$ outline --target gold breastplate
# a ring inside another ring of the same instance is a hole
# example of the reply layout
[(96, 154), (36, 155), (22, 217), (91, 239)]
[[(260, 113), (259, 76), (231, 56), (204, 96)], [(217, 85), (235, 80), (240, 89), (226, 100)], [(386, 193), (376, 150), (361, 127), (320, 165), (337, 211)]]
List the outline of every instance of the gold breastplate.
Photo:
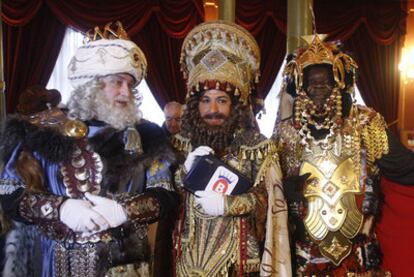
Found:
[(318, 245), (322, 255), (338, 265), (350, 254), (352, 247), (351, 239), (357, 235), (363, 223), (363, 216), (356, 204), (356, 195), (361, 194), (360, 179), (361, 181), (360, 148), (353, 144), (353, 147), (346, 147), (346, 140), (339, 133), (335, 140), (329, 144), (329, 149), (325, 148), (320, 145), (310, 145), (311, 152), (304, 153), (303, 157), (303, 161), (300, 168), (300, 175), (307, 173), (312, 173), (304, 186), (304, 196), (308, 201), (308, 213), (304, 220), (304, 224), (309, 235)]

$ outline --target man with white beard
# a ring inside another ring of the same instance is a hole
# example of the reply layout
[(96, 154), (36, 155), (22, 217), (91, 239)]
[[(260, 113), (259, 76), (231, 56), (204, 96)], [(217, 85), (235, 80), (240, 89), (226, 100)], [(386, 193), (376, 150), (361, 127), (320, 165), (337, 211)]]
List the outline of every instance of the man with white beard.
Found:
[(4, 124), (0, 143), (4, 169), (0, 176), (0, 198), (5, 217), (2, 222), (2, 228), (7, 220), (12, 221), (13, 228), (6, 237), (6, 258), (2, 276), (103, 276), (136, 271), (136, 266), (149, 261), (147, 224), (169, 216), (175, 208), (177, 200), (171, 181), (170, 166), (174, 159), (161, 128), (152, 123), (142, 120), (135, 88), (145, 76), (147, 66), (145, 56), (135, 43), (129, 40), (121, 24), (108, 24), (102, 31), (96, 28), (88, 43), (79, 48), (69, 64), (69, 78), (75, 88), (69, 100), (67, 114), (56, 108), (25, 117), (19, 116), (10, 117)]

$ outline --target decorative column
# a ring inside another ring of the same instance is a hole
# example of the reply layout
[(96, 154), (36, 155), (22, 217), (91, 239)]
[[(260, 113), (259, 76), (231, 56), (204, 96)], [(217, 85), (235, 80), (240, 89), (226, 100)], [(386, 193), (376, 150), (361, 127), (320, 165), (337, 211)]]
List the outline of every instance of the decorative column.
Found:
[(310, 6), (314, 7), (313, 6), (313, 0), (288, 0), (287, 13), (287, 53), (291, 53), (293, 51), (297, 48), (304, 45), (304, 43), (301, 39), (301, 36), (306, 35), (312, 35), (313, 31), (312, 20), (312, 16)]
[[(288, 0), (287, 13), (287, 46), (286, 48), (287, 54), (291, 53), (297, 48), (305, 45), (305, 42), (300, 38), (305, 35), (310, 35), (313, 33), (312, 18), (312, 13), (310, 7), (313, 6), (313, 0)], [(292, 115), (293, 100), (292, 96), (286, 93), (283, 93), (280, 99), (279, 110), (279, 119), (282, 120), (288, 118)]]
[(219, 3), (219, 19), (228, 21), (233, 22), (235, 22), (235, 17), (236, 1), (234, 0), (220, 0)]

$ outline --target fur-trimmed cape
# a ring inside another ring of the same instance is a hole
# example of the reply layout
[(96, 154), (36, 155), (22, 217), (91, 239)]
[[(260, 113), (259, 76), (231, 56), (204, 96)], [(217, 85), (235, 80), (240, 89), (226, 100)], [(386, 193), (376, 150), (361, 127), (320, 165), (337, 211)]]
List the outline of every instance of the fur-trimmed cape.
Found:
[[(170, 164), (175, 163), (175, 155), (169, 143), (169, 141), (160, 127), (155, 124), (148, 121), (143, 120), (135, 126), (140, 136), (143, 150), (143, 154), (131, 153), (124, 149), (124, 132), (105, 125), (93, 136), (88, 139), (88, 143), (92, 146), (93, 150), (99, 154), (104, 165), (103, 176), (101, 187), (102, 194), (109, 192), (113, 193), (126, 191), (126, 187), (132, 177), (135, 181), (135, 187), (133, 187), (132, 192), (142, 192), (145, 188), (145, 169), (149, 167), (154, 160), (166, 160)], [(34, 125), (30, 123), (21, 116), (15, 115), (8, 118), (3, 124), (1, 128), (0, 141), (0, 156), (3, 163), (7, 162), (16, 146), (20, 144), (23, 149), (32, 152), (37, 152), (41, 157), (50, 162), (55, 163), (60, 163), (70, 158), (76, 142), (74, 138), (68, 137), (60, 133), (58, 129)]]
[[(52, 162), (61, 162), (65, 160), (73, 150), (74, 143), (74, 139), (63, 135), (56, 130), (51, 128), (43, 128), (33, 125), (18, 115), (13, 115), (6, 120), (1, 126), (0, 141), (0, 157), (3, 162), (7, 161), (11, 153), (16, 146), (21, 143), (29, 149), (37, 152), (46, 159)], [(164, 158), (175, 161), (174, 154), (162, 129), (155, 124), (144, 120), (141, 123), (135, 126), (141, 137), (144, 154), (139, 157), (140, 161), (146, 161), (147, 163), (155, 157), (160, 158)], [(121, 131), (108, 127), (88, 140), (93, 146), (95, 151), (104, 157), (109, 157), (114, 154), (119, 154), (123, 149)]]
[[(132, 154), (124, 149), (124, 132), (105, 126), (88, 140), (89, 145), (99, 154), (104, 165), (101, 192), (122, 192), (132, 175), (138, 175), (141, 186), (136, 186), (133, 191), (138, 192), (145, 189), (146, 170), (154, 160), (167, 160), (169, 164), (175, 163), (175, 156), (167, 138), (161, 128), (154, 124), (143, 120), (136, 127), (142, 141), (143, 154)], [(75, 145), (76, 140), (62, 134), (56, 129), (33, 125), (20, 116), (15, 115), (8, 118), (1, 127), (0, 140), (0, 158), (3, 163), (7, 163), (14, 149), (20, 144), (27, 151), (36, 152), (44, 159), (53, 163), (60, 163), (70, 158)], [(5, 267), (2, 272), (6, 276), (39, 276), (35, 271), (41, 269), (41, 261), (37, 262), (38, 255), (31, 253), (29, 249), (35, 249), (36, 239), (38, 230), (31, 225), (18, 223), (6, 238)], [(158, 199), (161, 205), (160, 219), (167, 219), (172, 218), (171, 213), (176, 210), (177, 197), (175, 193), (159, 188), (155, 188), (148, 192)]]

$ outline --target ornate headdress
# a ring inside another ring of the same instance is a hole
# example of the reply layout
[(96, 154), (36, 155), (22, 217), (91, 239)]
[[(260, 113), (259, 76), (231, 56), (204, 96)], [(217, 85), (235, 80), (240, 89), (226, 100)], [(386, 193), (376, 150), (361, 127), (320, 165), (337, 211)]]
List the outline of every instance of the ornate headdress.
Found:
[(88, 42), (77, 50), (74, 57), (71, 60), (68, 66), (69, 78), (73, 87), (77, 87), (98, 76), (103, 76), (111, 74), (123, 73), (127, 73), (134, 77), (136, 86), (145, 77), (147, 66), (147, 62), (145, 56), (141, 50), (134, 42), (130, 41), (121, 23), (119, 21), (114, 24), (108, 23), (102, 31), (96, 26), (93, 33), (89, 32), (87, 34)]
[(303, 84), (303, 72), (306, 67), (318, 64), (327, 64), (332, 66), (333, 74), (337, 86), (341, 89), (345, 88), (345, 73), (355, 73), (355, 69), (358, 67), (355, 61), (348, 55), (340, 51), (335, 43), (329, 42), (323, 42), (326, 35), (316, 34), (318, 35), (304, 36), (301, 38), (308, 43), (307, 47), (298, 49), (294, 54), (294, 58), (286, 66), (284, 70), (284, 75), (287, 76), (293, 77), (295, 81), (297, 91), (301, 91)]
[[(295, 85), (295, 91), (298, 96), (295, 100), (294, 122), (295, 128), (300, 129), (305, 122), (315, 125), (318, 129), (323, 128), (332, 128), (334, 123), (337, 127), (342, 124), (342, 103), (341, 90), (354, 94), (355, 75), (355, 71), (358, 67), (355, 61), (348, 55), (340, 51), (337, 44), (330, 42), (323, 42), (325, 35), (316, 34), (314, 35), (301, 37), (309, 44), (305, 47), (297, 50), (293, 53), (293, 59), (288, 62), (284, 69), (283, 75), (286, 82), (293, 82)], [(331, 94), (324, 105), (324, 114), (320, 115), (324, 117), (324, 122), (318, 123), (313, 120), (313, 116), (316, 115), (316, 106), (308, 96), (304, 90), (304, 74), (305, 68), (314, 65), (329, 65), (332, 70), (332, 74), (335, 84)], [(348, 74), (352, 79), (347, 78)]]
[(209, 89), (219, 89), (233, 94), (240, 97), (241, 102), (247, 104), (249, 97), (259, 79), (260, 51), (256, 41), (249, 32), (240, 26), (233, 23), (222, 21), (214, 21), (200, 24), (191, 31), (184, 40), (182, 48), (180, 61), (183, 74), (185, 79), (187, 79), (187, 96)]

